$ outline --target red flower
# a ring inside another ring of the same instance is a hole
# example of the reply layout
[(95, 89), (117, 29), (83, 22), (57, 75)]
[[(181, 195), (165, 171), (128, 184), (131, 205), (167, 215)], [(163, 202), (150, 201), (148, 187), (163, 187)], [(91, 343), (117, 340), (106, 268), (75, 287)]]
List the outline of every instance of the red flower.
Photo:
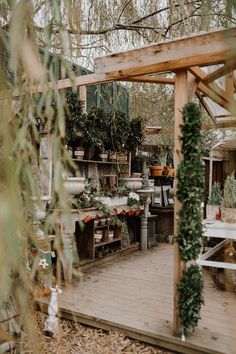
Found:
[(141, 215), (143, 212), (143, 211), (140, 207), (136, 212), (137, 215)]
[(126, 215), (126, 211), (123, 209), (121, 212), (122, 215)]
[(92, 221), (92, 217), (90, 216), (85, 216), (83, 219), (84, 223), (86, 223), (90, 221), (91, 219)]
[(135, 213), (133, 209), (130, 209), (128, 212), (128, 214), (129, 216), (134, 214)]

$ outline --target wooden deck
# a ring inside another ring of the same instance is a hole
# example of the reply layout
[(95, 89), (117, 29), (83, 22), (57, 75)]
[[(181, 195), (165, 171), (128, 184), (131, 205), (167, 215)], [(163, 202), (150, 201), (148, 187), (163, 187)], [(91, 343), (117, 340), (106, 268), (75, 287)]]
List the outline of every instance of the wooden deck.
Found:
[[(118, 329), (128, 336), (170, 349), (189, 354), (193, 353), (236, 354), (236, 338), (235, 334), (236, 322), (236, 294), (222, 291), (216, 289), (207, 271), (204, 271), (205, 283), (205, 305), (202, 310), (202, 319), (194, 334), (187, 338), (185, 342), (173, 336), (172, 327), (173, 306), (172, 302), (173, 292), (173, 249), (171, 245), (162, 244), (154, 248), (144, 252), (139, 251), (109, 263), (90, 269), (84, 273), (83, 281), (77, 281), (72, 285), (63, 289), (63, 293), (59, 297), (60, 316), (73, 319), (86, 324), (105, 329)], [(44, 311), (46, 310), (44, 298), (40, 302)]]

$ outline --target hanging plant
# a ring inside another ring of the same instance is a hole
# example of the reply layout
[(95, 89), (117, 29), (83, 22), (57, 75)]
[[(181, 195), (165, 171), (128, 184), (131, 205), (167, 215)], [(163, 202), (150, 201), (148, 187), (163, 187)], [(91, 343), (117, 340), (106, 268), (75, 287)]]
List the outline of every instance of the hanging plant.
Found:
[(191, 265), (183, 274), (181, 279), (177, 286), (178, 290), (179, 298), (179, 302), (178, 304), (182, 330), (184, 335), (193, 332), (195, 327), (196, 327), (200, 318), (200, 313), (201, 305), (204, 304), (203, 293), (203, 281), (201, 271), (198, 265)]
[(183, 261), (188, 261), (197, 258), (200, 252), (202, 244), (202, 233), (203, 231), (201, 209), (201, 203), (204, 198), (204, 174), (201, 155), (201, 146), (202, 142), (201, 137), (201, 112), (199, 106), (194, 103), (189, 103), (184, 107), (183, 114), (184, 125), (181, 127), (182, 135), (182, 149), (183, 159), (179, 166), (177, 173), (178, 184), (177, 197), (182, 205), (181, 209), (179, 213), (178, 232), (177, 238), (179, 246), (180, 256)]

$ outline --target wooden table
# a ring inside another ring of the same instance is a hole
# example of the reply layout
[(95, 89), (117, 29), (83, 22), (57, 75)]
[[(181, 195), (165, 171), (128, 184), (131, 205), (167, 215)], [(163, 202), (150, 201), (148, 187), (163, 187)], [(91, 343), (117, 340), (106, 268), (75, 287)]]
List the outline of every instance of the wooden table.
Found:
[(227, 223), (219, 221), (212, 221), (204, 220), (204, 232), (203, 236), (209, 238), (220, 238), (225, 239), (205, 253), (200, 255), (198, 260), (198, 264), (202, 266), (214, 267), (227, 269), (236, 270), (236, 264), (232, 263), (213, 261), (209, 260), (209, 256), (210, 257), (223, 247), (228, 244), (230, 240), (236, 240), (236, 223)]

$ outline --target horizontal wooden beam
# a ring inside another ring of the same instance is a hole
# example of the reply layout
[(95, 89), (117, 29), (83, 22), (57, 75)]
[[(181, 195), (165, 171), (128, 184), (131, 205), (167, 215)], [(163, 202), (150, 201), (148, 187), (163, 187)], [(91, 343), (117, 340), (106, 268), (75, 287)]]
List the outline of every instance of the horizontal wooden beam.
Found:
[(204, 125), (202, 127), (203, 130), (218, 129), (227, 128), (231, 128), (236, 127), (236, 120), (234, 121), (228, 121), (214, 124)]
[[(95, 85), (109, 82), (114, 81), (114, 80), (107, 78), (107, 74), (96, 74), (92, 73), (94, 74), (82, 75), (74, 78), (74, 80), (68, 79), (64, 79), (53, 82), (48, 82), (43, 84), (35, 85), (34, 85), (27, 87), (27, 91), (18, 89), (13, 90), (11, 97), (17, 97), (28, 94), (32, 94), (40, 92), (43, 92), (55, 89), (58, 90), (65, 89), (70, 87), (83, 86), (91, 86)], [(0, 92), (0, 98), (3, 98), (7, 96), (8, 92)]]
[(162, 77), (158, 76), (144, 75), (139, 76), (129, 77), (121, 79), (121, 81), (137, 82), (144, 83), (164, 84), (174, 85), (175, 83), (175, 78)]
[(228, 29), (220, 30), (179, 39), (162, 42), (145, 47), (131, 50), (102, 57), (95, 59), (95, 72), (99, 74), (106, 73), (110, 78), (118, 80), (125, 77), (137, 76), (151, 73), (170, 72), (183, 68), (188, 68), (192, 66), (204, 66), (223, 63), (230, 59), (235, 61), (236, 55), (233, 47), (236, 40), (236, 27)]

